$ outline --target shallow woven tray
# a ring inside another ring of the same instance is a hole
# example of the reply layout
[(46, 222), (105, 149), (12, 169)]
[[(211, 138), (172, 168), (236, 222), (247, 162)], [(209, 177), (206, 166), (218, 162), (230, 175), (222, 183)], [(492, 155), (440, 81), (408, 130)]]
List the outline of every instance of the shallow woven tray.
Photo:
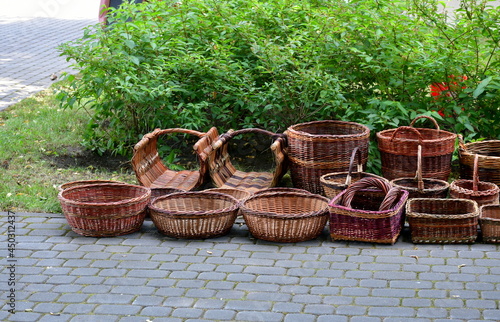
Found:
[(159, 232), (171, 237), (189, 239), (200, 239), (211, 238), (224, 235), (228, 233), (234, 224), (238, 211), (239, 203), (237, 199), (229, 195), (215, 192), (186, 192), (182, 193), (174, 193), (169, 195), (156, 198), (150, 204), (149, 209), (152, 220)]
[(480, 214), (479, 221), (481, 229), (483, 242), (490, 243), (500, 243), (500, 205), (486, 205), (480, 207)]
[(275, 192), (273, 193), (264, 193), (255, 195), (245, 200), (241, 206), (240, 210), (252, 236), (259, 239), (275, 242), (289, 243), (306, 241), (317, 238), (321, 233), (325, 227), (328, 217), (328, 200), (322, 196), (308, 193), (294, 192)]
[[(358, 181), (363, 178), (370, 177), (374, 177), (386, 181), (386, 179), (371, 173), (363, 172), (363, 166), (362, 162), (361, 155), (357, 146), (353, 151), (350, 159), (349, 168), (348, 172), (338, 172), (325, 174), (320, 177), (320, 182), (323, 188), (324, 194), (327, 198), (332, 199), (338, 194), (347, 188), (350, 184)], [(354, 167), (356, 165), (358, 171), (354, 172)]]
[(151, 191), (147, 188), (140, 186), (118, 183), (99, 183), (101, 184), (79, 185), (62, 190), (57, 197), (61, 203), (62, 211), (73, 231), (78, 234), (85, 236), (102, 237), (125, 235), (139, 230), (143, 224), (146, 213), (146, 207), (150, 200)]
[[(422, 176), (425, 178), (432, 178), (447, 181), (451, 171), (451, 165), (452, 155), (455, 149), (456, 134), (447, 131), (441, 130), (434, 118), (423, 115), (414, 119), (409, 126), (402, 126), (398, 128), (385, 130), (377, 133), (376, 135), (381, 158), (383, 176), (389, 180), (414, 176), (417, 169), (417, 155), (418, 145), (422, 145)], [(417, 128), (413, 127), (414, 123), (418, 120), (423, 118), (430, 119), (433, 123), (436, 129), (426, 128)]]
[(440, 243), (438, 244), (472, 243), (476, 241), (477, 237), (478, 219), (479, 215), (477, 203), (469, 199), (451, 199), (429, 198), (417, 198), (409, 200), (406, 206), (406, 215), (410, 227), (412, 243)]
[(352, 184), (345, 190), (340, 193), (329, 203), (330, 221), (330, 233), (332, 240), (347, 240), (378, 243), (394, 244), (397, 240), (401, 232), (404, 221), (404, 206), (408, 198), (408, 192), (392, 186), (386, 181), (371, 177), (366, 177)]
[(459, 135), (459, 152), (460, 174), (460, 179), (472, 179), (473, 177), (474, 161), (475, 155), (478, 155), (478, 176), (481, 178), (487, 178), (487, 181), (500, 185), (500, 140), (488, 140), (468, 143), (464, 143), (463, 138)]
[(370, 131), (368, 127), (357, 123), (332, 120), (324, 120), (298, 124), (290, 126), (285, 132), (288, 140), (288, 154), (290, 161), (290, 170), (293, 186), (297, 188), (304, 189), (317, 194), (323, 194), (323, 189), (320, 182), (320, 177), (325, 174), (335, 172), (348, 171), (349, 167), (349, 160), (354, 148), (359, 148), (363, 165), (367, 163)]

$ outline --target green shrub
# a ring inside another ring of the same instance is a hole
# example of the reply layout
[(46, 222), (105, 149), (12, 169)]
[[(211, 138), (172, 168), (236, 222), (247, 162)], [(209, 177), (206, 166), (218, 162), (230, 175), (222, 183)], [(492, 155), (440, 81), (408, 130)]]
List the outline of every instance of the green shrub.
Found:
[[(419, 114), (433, 115), (444, 129), (463, 134), (466, 139), (500, 138), (498, 109), (500, 101), (499, 9), (487, 6), (487, 1), (474, 0), (461, 1), (462, 5), (453, 18), (439, 10), (437, 0), (394, 0), (276, 0), (268, 1), (246, 0), (189, 0), (184, 2), (158, 1), (135, 5), (127, 4), (113, 11), (107, 27), (95, 26), (88, 28), (83, 38), (62, 46), (63, 55), (74, 60), (81, 71), (79, 78), (72, 79), (72, 86), (58, 95), (65, 107), (85, 107), (92, 110), (94, 119), (87, 133), (86, 142), (91, 148), (125, 154), (140, 137), (154, 128), (183, 127), (200, 130), (216, 126), (222, 131), (232, 128), (259, 127), (274, 131), (284, 131), (289, 125), (315, 119), (339, 119), (353, 121), (368, 125), (374, 132), (407, 124)], [(439, 96), (431, 96), (429, 85), (435, 83), (449, 87)], [(374, 162), (370, 167), (376, 171), (379, 166)]]

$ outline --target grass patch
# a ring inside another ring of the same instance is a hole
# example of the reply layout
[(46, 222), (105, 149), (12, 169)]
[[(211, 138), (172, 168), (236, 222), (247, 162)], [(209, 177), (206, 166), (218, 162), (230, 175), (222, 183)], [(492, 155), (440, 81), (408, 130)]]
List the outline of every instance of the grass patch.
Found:
[(0, 112), (0, 171), (2, 180), (0, 186), (0, 210), (57, 213), (61, 211), (57, 195), (57, 187), (63, 183), (78, 180), (93, 180), (97, 179), (116, 180), (137, 184), (136, 179), (127, 158), (108, 155), (99, 156), (82, 148), (81, 142), (83, 133), (90, 117), (84, 110), (65, 110), (60, 108), (54, 97), (54, 89), (61, 84), (57, 83), (52, 87), (20, 102)]

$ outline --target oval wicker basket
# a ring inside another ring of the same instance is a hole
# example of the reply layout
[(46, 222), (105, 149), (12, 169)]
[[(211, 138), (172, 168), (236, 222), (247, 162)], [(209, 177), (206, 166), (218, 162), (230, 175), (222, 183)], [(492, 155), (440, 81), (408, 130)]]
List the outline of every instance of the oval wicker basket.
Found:
[(479, 206), (491, 204), (499, 204), (499, 195), (500, 189), (496, 184), (489, 182), (479, 181), (478, 166), (479, 155), (476, 154), (474, 160), (473, 180), (460, 179), (453, 181), (450, 186), (450, 197), (457, 199), (470, 199), (476, 201)]
[(448, 195), (450, 184), (446, 181), (437, 179), (427, 178), (422, 178), (422, 163), (421, 159), (422, 153), (421, 151), (422, 147), (421, 145), (418, 146), (417, 167), (417, 172), (415, 178), (400, 178), (392, 180), (391, 183), (394, 186), (399, 187), (409, 192), (409, 198), (446, 198)]
[(500, 243), (500, 205), (484, 205), (486, 206), (481, 206), (479, 212), (480, 212), (479, 223), (481, 228), (482, 238), (483, 242), (490, 243)]
[(292, 192), (275, 192), (273, 193), (264, 193), (255, 195), (243, 202), (240, 209), (251, 234), (256, 238), (269, 241), (287, 243), (307, 241), (318, 237), (324, 229), (328, 218), (328, 200), (322, 196), (308, 193)]
[(227, 194), (235, 198), (240, 202), (241, 202), (252, 196), (252, 193), (248, 191), (234, 188), (211, 188), (203, 191), (208, 192), (216, 192), (220, 193)]
[(238, 211), (239, 203), (237, 199), (227, 194), (212, 192), (205, 192), (194, 192), (174, 193), (166, 196), (162, 196), (154, 199), (149, 206), (150, 214), (153, 222), (160, 233), (171, 237), (187, 239), (200, 239), (211, 238), (224, 235), (228, 233), (234, 224)]
[(61, 191), (58, 196), (62, 209), (64, 215), (73, 231), (78, 234), (85, 236), (99, 237), (118, 236), (132, 233), (140, 229), (144, 221), (147, 205), (150, 200), (151, 190), (145, 187), (127, 184), (113, 183), (100, 183), (102, 184), (80, 185), (68, 188)]
[(348, 171), (349, 167), (349, 159), (354, 148), (359, 148), (363, 165), (367, 163), (370, 132), (368, 127), (357, 123), (332, 120), (324, 120), (298, 124), (290, 126), (285, 132), (288, 140), (288, 154), (290, 162), (290, 170), (293, 186), (302, 189), (318, 194), (323, 194), (323, 190), (320, 182), (320, 177), (325, 174), (335, 172)]
[(474, 161), (475, 155), (478, 155), (478, 175), (482, 178), (488, 178), (488, 182), (491, 182), (500, 185), (500, 140), (488, 140), (468, 143), (464, 143), (462, 136), (459, 136), (459, 152), (460, 174), (460, 178), (465, 179), (472, 179), (473, 177)]
[[(395, 129), (389, 129), (377, 133), (378, 148), (381, 156), (382, 170), (383, 176), (389, 180), (400, 178), (411, 177), (416, 173), (417, 167), (417, 155), (418, 145), (421, 145), (423, 150), (422, 159), (423, 178), (432, 178), (447, 181), (451, 171), (451, 165), (452, 155), (455, 149), (456, 134), (447, 131), (441, 130), (434, 118), (424, 115), (416, 118), (410, 123), (410, 126), (402, 126)], [(414, 123), (418, 120), (423, 118), (430, 119), (433, 123), (436, 129), (426, 128), (417, 128), (413, 127)]]
[[(371, 173), (363, 172), (363, 166), (360, 152), (357, 146), (353, 151), (350, 159), (349, 170), (348, 172), (343, 172), (329, 173), (324, 175), (320, 177), (320, 182), (323, 188), (324, 194), (327, 198), (332, 199), (338, 194), (342, 191), (346, 189), (350, 184), (358, 181), (362, 179), (362, 178), (371, 177), (377, 178), (384, 181), (388, 181), (386, 179)], [(357, 171), (353, 172), (354, 165), (356, 160)]]

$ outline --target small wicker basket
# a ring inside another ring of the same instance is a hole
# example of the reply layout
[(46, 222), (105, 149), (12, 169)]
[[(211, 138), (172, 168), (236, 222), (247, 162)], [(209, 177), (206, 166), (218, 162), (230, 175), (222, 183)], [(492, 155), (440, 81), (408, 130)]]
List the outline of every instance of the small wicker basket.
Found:
[(345, 190), (340, 193), (329, 203), (330, 219), (330, 233), (332, 240), (347, 240), (378, 243), (383, 243), (394, 244), (397, 240), (401, 232), (404, 220), (403, 209), (408, 197), (408, 192), (397, 187), (393, 187), (386, 181), (371, 177), (366, 177), (352, 184)]
[(127, 184), (117, 183), (99, 183), (101, 184), (79, 185), (62, 190), (58, 196), (63, 212), (70, 226), (75, 233), (85, 236), (100, 237), (118, 236), (132, 233), (140, 229), (144, 221), (147, 205), (150, 200), (151, 190), (145, 187)]
[(483, 242), (490, 243), (500, 243), (500, 205), (485, 205), (480, 207), (480, 213), (479, 222), (481, 229)]
[[(350, 159), (349, 170), (348, 172), (343, 172), (329, 173), (324, 175), (320, 177), (320, 182), (323, 188), (324, 194), (327, 198), (332, 199), (338, 194), (342, 191), (346, 189), (350, 184), (358, 181), (366, 177), (374, 177), (386, 181), (386, 179), (371, 173), (363, 172), (363, 165), (360, 152), (357, 146), (353, 151)], [(353, 173), (354, 163), (357, 159), (357, 171)]]
[(474, 160), (476, 155), (478, 155), (478, 175), (482, 178), (488, 178), (488, 182), (491, 182), (500, 185), (500, 140), (488, 140), (468, 143), (464, 143), (462, 136), (460, 134), (459, 139), (459, 152), (460, 174), (460, 178), (465, 179), (473, 179)]
[(489, 182), (479, 181), (478, 166), (478, 161), (479, 157), (476, 153), (474, 160), (474, 167), (473, 178), (472, 180), (460, 179), (453, 181), (450, 186), (450, 197), (458, 199), (470, 199), (476, 201), (479, 207), (483, 205), (494, 204), (499, 204), (499, 195), (500, 189), (496, 184)]
[(237, 199), (229, 195), (215, 192), (185, 192), (183, 193), (175, 193), (165, 196), (159, 197), (154, 199), (149, 206), (151, 219), (160, 233), (164, 234), (171, 237), (187, 239), (201, 239), (217, 237), (227, 234), (231, 229), (235, 221), (238, 211), (239, 203)]
[(441, 244), (470, 243), (475, 242), (477, 238), (478, 222), (479, 213), (477, 203), (469, 199), (451, 199), (429, 198), (416, 198), (409, 200), (406, 206), (406, 213), (411, 233), (411, 238), (413, 243), (437, 243)]
[(450, 187), (449, 183), (443, 180), (428, 178), (422, 178), (422, 163), (421, 159), (422, 153), (421, 151), (422, 147), (420, 144), (418, 147), (417, 166), (417, 170), (415, 178), (400, 178), (392, 180), (391, 183), (394, 186), (399, 187), (409, 192), (409, 199), (414, 198), (445, 198), (448, 196), (449, 188)]
[(275, 192), (273, 193), (263, 193), (255, 195), (243, 202), (240, 209), (251, 234), (256, 238), (274, 242), (292, 243), (305, 241), (317, 238), (324, 229), (328, 218), (328, 200), (322, 196), (308, 193), (292, 192)]

